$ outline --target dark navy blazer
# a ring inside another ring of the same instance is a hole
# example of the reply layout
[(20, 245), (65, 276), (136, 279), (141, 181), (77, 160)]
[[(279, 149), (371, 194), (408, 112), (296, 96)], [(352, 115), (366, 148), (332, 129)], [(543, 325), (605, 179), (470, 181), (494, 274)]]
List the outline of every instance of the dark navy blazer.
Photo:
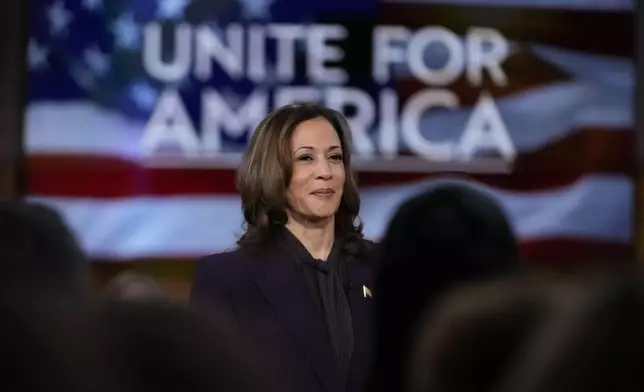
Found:
[[(372, 251), (360, 261), (347, 262), (348, 294), (352, 315), (354, 334), (354, 352), (348, 374), (342, 372), (326, 333), (325, 327), (294, 259), (284, 251), (277, 249), (253, 257), (240, 250), (210, 255), (198, 261), (190, 299), (191, 303), (198, 306), (219, 305), (231, 311), (241, 330), (268, 352), (271, 363), (279, 369), (280, 374), (297, 392), (362, 392), (372, 363), (373, 315), (373, 300), (365, 288), (372, 289), (374, 277)], [(369, 243), (367, 248), (373, 251), (373, 244)]]

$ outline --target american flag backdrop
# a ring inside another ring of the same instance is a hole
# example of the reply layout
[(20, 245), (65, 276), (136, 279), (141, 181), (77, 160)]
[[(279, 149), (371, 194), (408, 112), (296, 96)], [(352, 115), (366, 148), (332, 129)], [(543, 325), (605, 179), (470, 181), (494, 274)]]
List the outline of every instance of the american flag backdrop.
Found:
[[(462, 181), (490, 193), (505, 207), (527, 257), (536, 260), (558, 259), (625, 258), (632, 252), (633, 227), (634, 117), (633, 5), (631, 1), (547, 0), (434, 1), (428, 0), (329, 0), (310, 2), (293, 0), (30, 0), (29, 86), (25, 128), (29, 198), (46, 203), (60, 210), (91, 257), (110, 260), (191, 258), (231, 248), (242, 229), (241, 205), (234, 188), (234, 168), (183, 164), (150, 167), (142, 162), (140, 142), (145, 124), (164, 86), (146, 75), (141, 64), (142, 29), (146, 22), (207, 24), (217, 31), (229, 24), (342, 22), (357, 38), (376, 24), (409, 26), (442, 25), (461, 33), (472, 25), (498, 28), (511, 42), (512, 53), (503, 65), (510, 83), (503, 87), (483, 85), (496, 100), (518, 154), (511, 174), (433, 173), (423, 170), (358, 172), (362, 198), (361, 216), (367, 237), (377, 239), (383, 232), (394, 210), (405, 198), (441, 181)], [(481, 90), (459, 80), (448, 87), (458, 95), (463, 108), (455, 111), (430, 111), (421, 118), (421, 132), (429, 139), (450, 139), (463, 127)], [(257, 87), (248, 81), (232, 81), (221, 72), (205, 83), (189, 77), (176, 85), (191, 118), (199, 117), (201, 90), (206, 87), (217, 88), (232, 107)], [(344, 50), (357, 60), (349, 65), (352, 83), (368, 91), (374, 87), (360, 70), (363, 47), (358, 39)], [(400, 68), (392, 85), (403, 100), (424, 87)], [(241, 150), (246, 139), (226, 141)], [(292, 84), (308, 83), (300, 78)]]

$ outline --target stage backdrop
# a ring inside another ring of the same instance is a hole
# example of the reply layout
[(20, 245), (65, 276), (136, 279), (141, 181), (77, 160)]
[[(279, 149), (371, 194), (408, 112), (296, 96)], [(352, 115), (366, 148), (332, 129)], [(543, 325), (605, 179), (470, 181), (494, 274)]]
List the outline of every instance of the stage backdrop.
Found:
[(409, 196), (442, 181), (462, 181), (492, 194), (507, 210), (526, 256), (536, 260), (603, 259), (624, 258), (632, 254), (634, 143), (633, 104), (634, 85), (632, 1), (516, 0), (512, 1), (350, 0), (299, 1), (295, 0), (31, 0), (29, 100), (25, 115), (29, 197), (59, 208), (91, 257), (117, 261), (153, 258), (189, 258), (231, 248), (242, 229), (240, 202), (234, 187), (234, 171), (253, 127), (272, 109), (297, 100), (317, 100), (347, 113), (352, 125), (366, 236), (378, 240), (397, 206)]

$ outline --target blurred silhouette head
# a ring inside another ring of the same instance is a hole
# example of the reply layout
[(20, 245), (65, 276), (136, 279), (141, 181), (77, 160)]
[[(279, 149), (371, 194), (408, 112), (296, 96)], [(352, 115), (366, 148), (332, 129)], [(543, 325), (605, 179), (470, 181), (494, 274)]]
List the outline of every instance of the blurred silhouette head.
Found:
[(457, 290), (435, 307), (419, 331), (411, 360), (408, 392), (583, 392), (636, 391), (644, 389), (644, 286), (637, 270), (617, 272), (605, 270), (600, 277), (595, 274), (555, 281), (551, 278), (542, 281), (521, 279), (479, 284)]
[(517, 360), (522, 357), (525, 346), (541, 321), (549, 315), (568, 293), (566, 287), (534, 280), (512, 279), (463, 287), (439, 302), (420, 326), (412, 350), (410, 360), (408, 392), (493, 392)]
[(281, 390), (273, 386), (267, 364), (262, 361), (224, 315), (215, 313), (205, 315), (178, 304), (157, 301), (153, 302), (127, 302), (111, 303), (105, 306), (101, 321), (104, 332), (104, 342), (111, 365), (122, 382), (133, 391), (189, 391), (194, 392), (235, 391), (244, 392)]
[(0, 308), (2, 352), (6, 360), (0, 371), (0, 390), (19, 390), (27, 392), (85, 392), (89, 391), (106, 392), (121, 390), (114, 379), (104, 372), (105, 367), (93, 323), (93, 312), (74, 300), (70, 301), (57, 296), (48, 297), (25, 290), (19, 298), (1, 298)]
[(0, 290), (21, 289), (76, 296), (85, 294), (88, 289), (89, 275), (86, 258), (71, 232), (59, 214), (50, 208), (40, 205), (17, 201), (0, 201), (0, 258), (2, 262), (0, 268)]
[(632, 392), (644, 390), (644, 285), (637, 269), (618, 276), (612, 274), (586, 286), (577, 301), (568, 304), (543, 322), (525, 349), (525, 359), (515, 362), (513, 370), (497, 390), (501, 392)]
[(406, 201), (395, 214), (381, 243), (378, 271), (374, 294), (376, 301), (376, 366), (375, 377), (379, 379), (373, 387), (388, 390), (399, 387), (398, 383), (402, 380), (402, 372), (407, 360), (411, 337), (424, 312), (444, 293), (463, 283), (499, 277), (516, 272), (522, 265), (516, 240), (504, 213), (494, 200), (483, 193), (463, 185), (449, 184), (435, 187)]

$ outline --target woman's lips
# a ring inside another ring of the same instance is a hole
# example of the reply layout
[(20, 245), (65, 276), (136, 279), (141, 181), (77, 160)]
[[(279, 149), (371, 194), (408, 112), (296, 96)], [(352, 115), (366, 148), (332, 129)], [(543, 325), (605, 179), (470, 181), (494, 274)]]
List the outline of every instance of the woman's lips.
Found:
[(328, 188), (320, 188), (310, 193), (313, 195), (323, 198), (328, 198), (332, 197), (335, 193), (336, 192), (332, 189)]

